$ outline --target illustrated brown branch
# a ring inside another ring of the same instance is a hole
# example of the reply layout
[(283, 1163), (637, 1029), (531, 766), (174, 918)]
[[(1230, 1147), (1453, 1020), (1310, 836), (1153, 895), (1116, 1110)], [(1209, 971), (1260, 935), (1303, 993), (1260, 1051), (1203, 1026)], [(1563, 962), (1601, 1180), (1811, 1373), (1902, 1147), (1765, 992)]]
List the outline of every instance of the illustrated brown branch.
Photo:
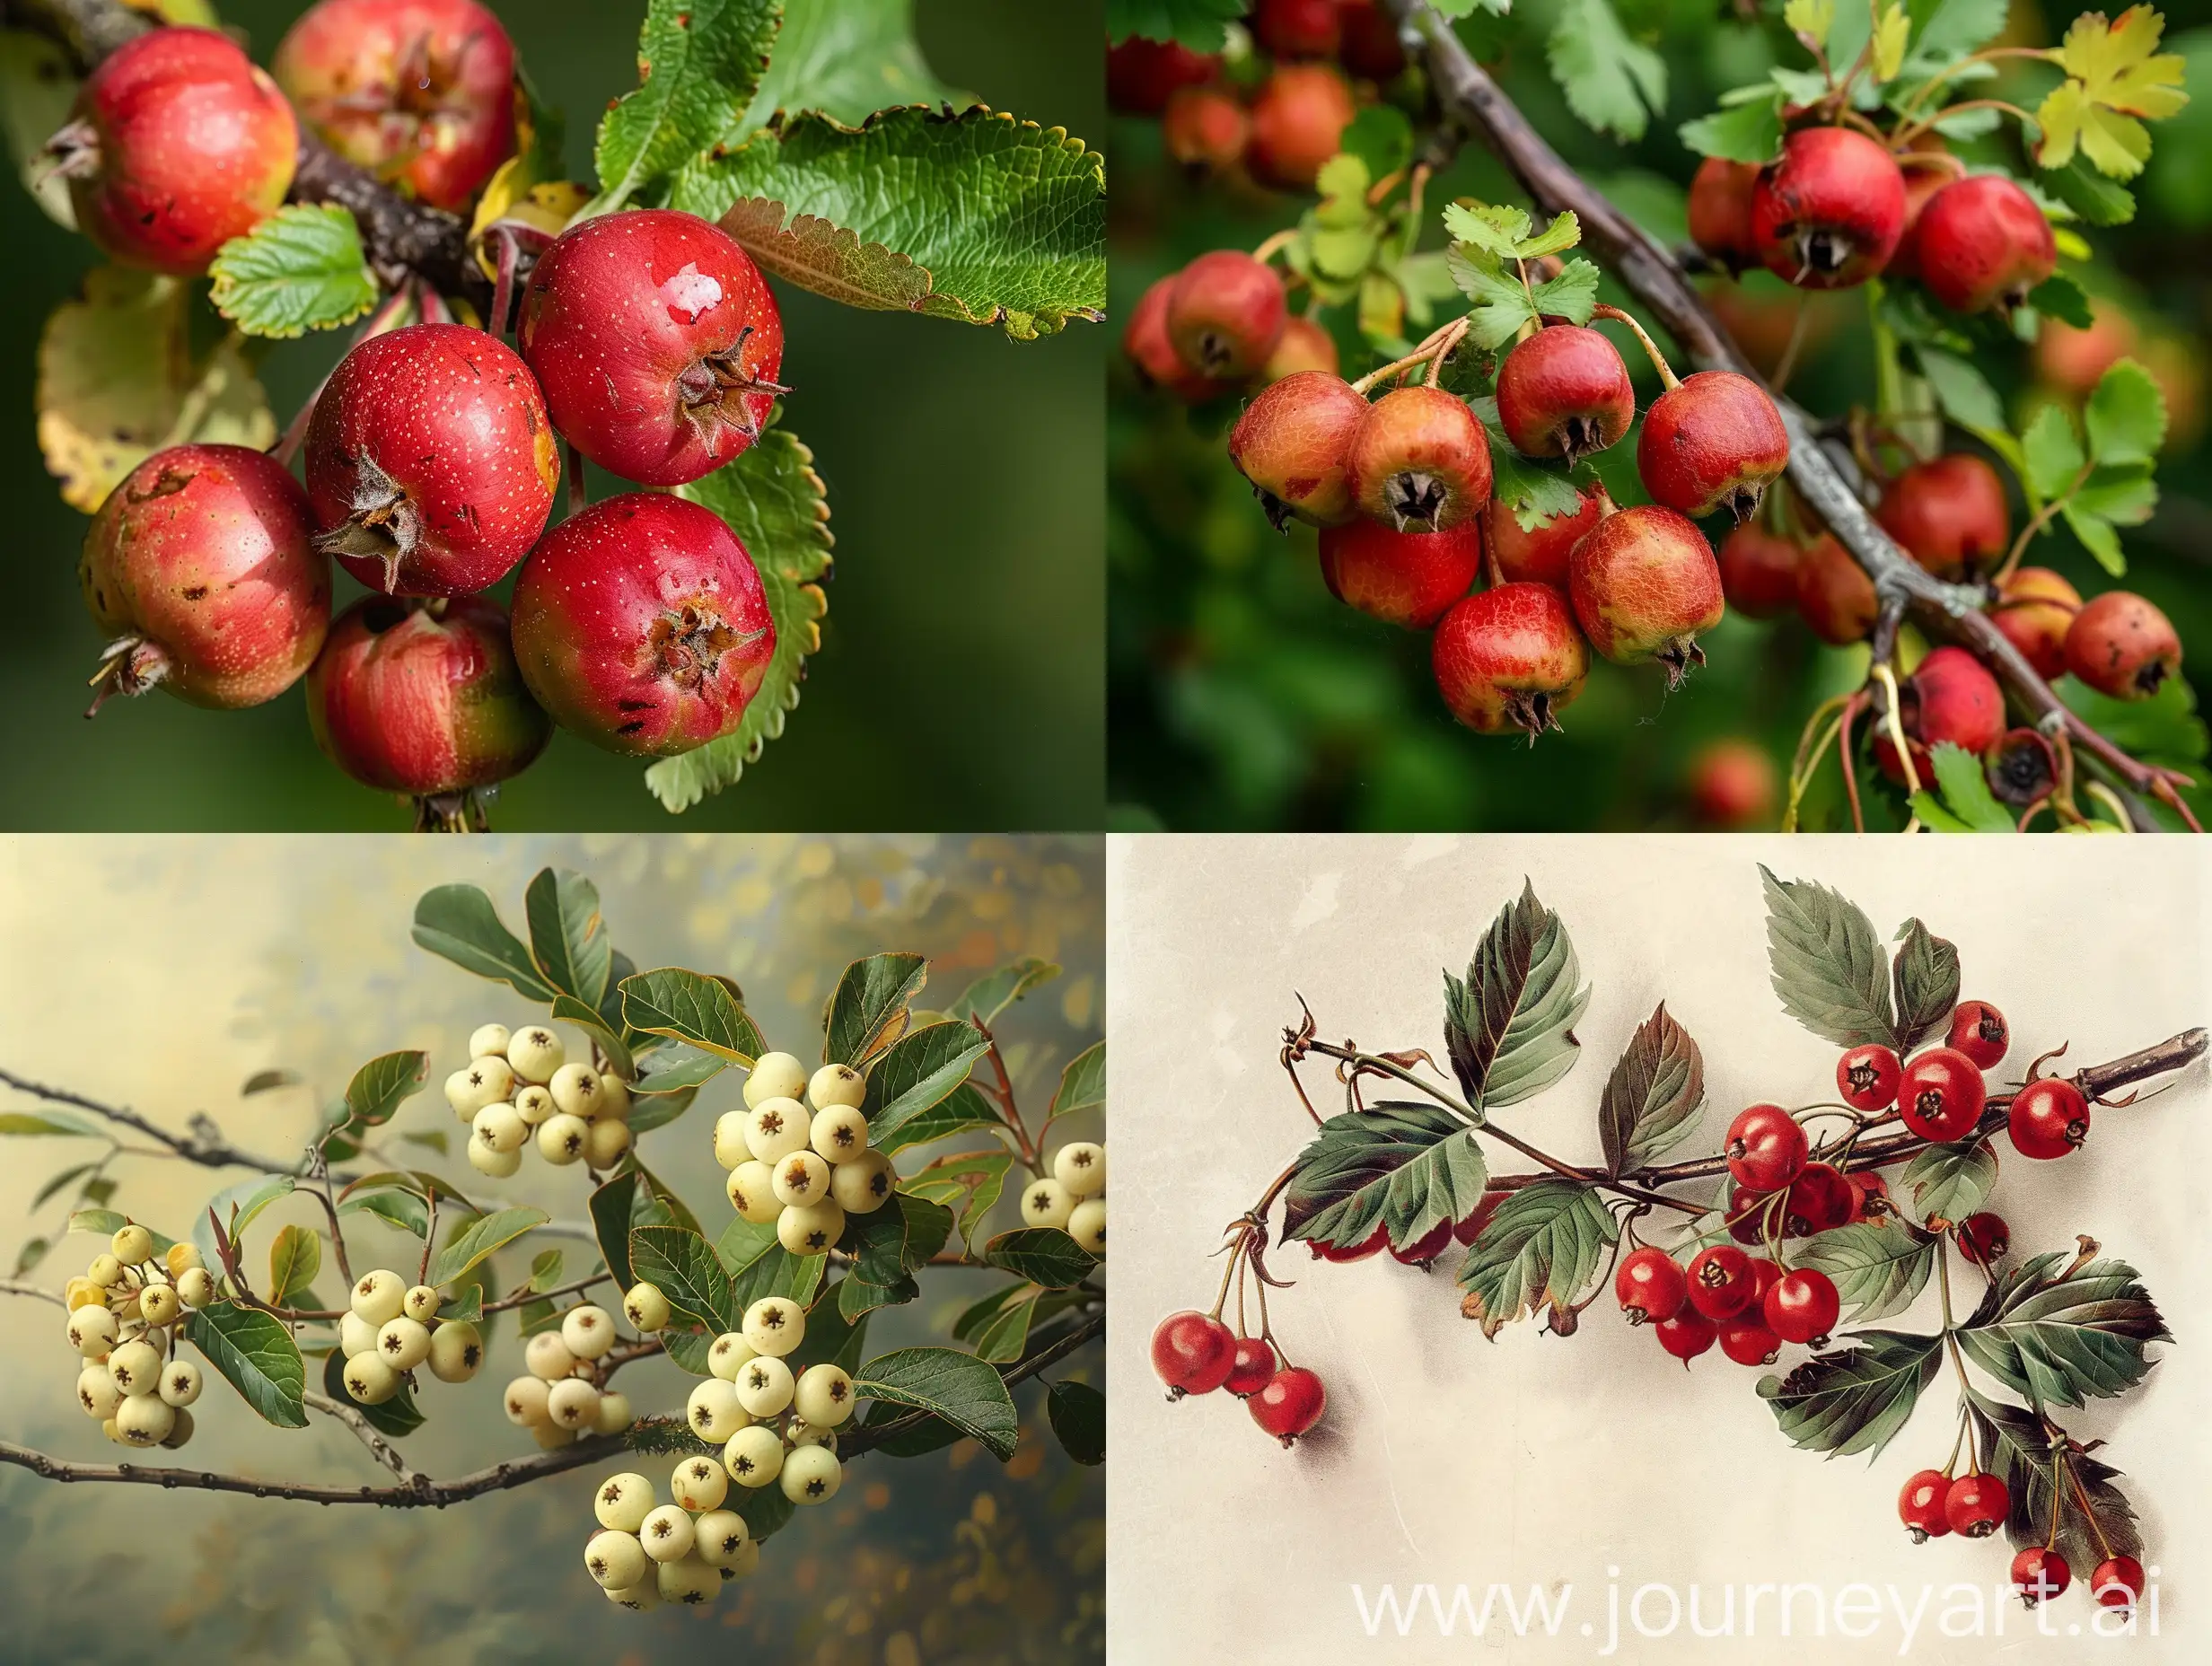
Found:
[(356, 1434), (375, 1460), (407, 1486), (418, 1485), (420, 1477), (397, 1449), (379, 1433), (358, 1408), (310, 1390), (302, 1396), (305, 1406), (339, 1422)]
[(210, 1167), (242, 1167), (268, 1173), (298, 1172), (299, 1161), (283, 1162), (234, 1145), (205, 1113), (194, 1113), (185, 1135), (173, 1134), (127, 1108), (108, 1104), (72, 1091), (44, 1084), (0, 1068), (0, 1083), (48, 1103), (78, 1109), (148, 1136), (177, 1158)]
[[(1481, 139), (1545, 213), (1575, 212), (1584, 244), (1701, 369), (1729, 369), (1758, 380), (1672, 254), (1640, 229), (1565, 162), (1425, 0), (1384, 0), (1401, 25), (1416, 33), (1441, 110), (1469, 136)], [(2191, 777), (2137, 761), (2071, 712), (1984, 612), (1979, 591), (1939, 580), (1915, 563), (1876, 523), (1861, 495), (1863, 479), (1847, 448), (1824, 443), (1809, 414), (1792, 401), (1776, 401), (1790, 439), (1789, 481), (1795, 491), (1872, 579), (1883, 602), (1901, 602), (1928, 635), (1962, 644), (1988, 664), (2012, 700), (2035, 724), (2062, 727), (2127, 789), (2174, 802), (2173, 787), (2193, 784)], [(2131, 819), (2146, 831), (2157, 826), (2139, 802), (2129, 804)]]

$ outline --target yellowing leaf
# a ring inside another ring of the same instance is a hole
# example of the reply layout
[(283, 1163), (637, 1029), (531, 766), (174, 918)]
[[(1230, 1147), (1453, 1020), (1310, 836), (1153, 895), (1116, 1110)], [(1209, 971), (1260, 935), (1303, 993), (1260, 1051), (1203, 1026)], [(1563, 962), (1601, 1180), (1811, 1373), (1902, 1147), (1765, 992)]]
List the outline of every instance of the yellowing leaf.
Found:
[(1833, 25), (1835, 14), (1835, 0), (1789, 0), (1783, 13), (1786, 25), (1795, 33), (1816, 46), (1824, 44)]
[(1891, 4), (1878, 10), (1872, 43), (1872, 66), (1876, 83), (1885, 83), (1895, 78), (1900, 72), (1907, 50), (1911, 31), (1910, 18), (1900, 0), (1891, 0)]
[(2128, 179), (2140, 172), (2150, 153), (2150, 136), (2136, 117), (2155, 119), (2174, 115), (2188, 101), (2181, 85), (2185, 62), (2179, 55), (2155, 55), (2164, 24), (2159, 13), (2135, 5), (2112, 24), (2100, 13), (2077, 17), (2054, 57), (2069, 78), (2045, 99), (2036, 116), (2044, 134), (2037, 162), (2046, 171), (2064, 166), (2078, 150), (2108, 178)]

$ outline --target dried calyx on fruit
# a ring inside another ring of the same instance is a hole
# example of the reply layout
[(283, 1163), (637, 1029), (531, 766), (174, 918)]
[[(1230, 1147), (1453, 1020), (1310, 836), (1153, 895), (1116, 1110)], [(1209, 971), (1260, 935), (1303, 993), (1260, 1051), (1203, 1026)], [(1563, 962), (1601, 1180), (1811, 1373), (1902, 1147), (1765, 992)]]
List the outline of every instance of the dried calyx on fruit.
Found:
[(1798, 286), (1821, 289), (1855, 286), (1881, 271), (1898, 245), (1905, 221), (1905, 185), (1898, 162), (1883, 145), (1850, 127), (1829, 126), (1801, 128), (1785, 141), (1781, 156), (1760, 171), (1751, 203), (1751, 237), (1764, 263), (1774, 274)]
[(1670, 688), (1706, 659), (1696, 637), (1716, 626), (1725, 611), (1719, 568), (1703, 534), (1685, 515), (1655, 504), (1623, 510), (1607, 517), (1576, 547), (1569, 562), (1569, 590), (1576, 617), (1599, 654), (1625, 664), (1655, 660), (1666, 667)]
[(1560, 728), (1558, 713), (1581, 693), (1588, 671), (1588, 649), (1565, 597), (1549, 584), (1509, 582), (1465, 598), (1452, 608), (1438, 624), (1432, 645), (1433, 673), (1446, 706), (1459, 722), (1479, 733), (1525, 733), (1532, 742), (1548, 730)]
[(1399, 388), (1374, 402), (1352, 439), (1347, 462), (1354, 497), (1359, 510), (1400, 531), (1440, 531), (1472, 520), (1491, 497), (1492, 469), (1487, 434), (1464, 400), (1436, 387)]

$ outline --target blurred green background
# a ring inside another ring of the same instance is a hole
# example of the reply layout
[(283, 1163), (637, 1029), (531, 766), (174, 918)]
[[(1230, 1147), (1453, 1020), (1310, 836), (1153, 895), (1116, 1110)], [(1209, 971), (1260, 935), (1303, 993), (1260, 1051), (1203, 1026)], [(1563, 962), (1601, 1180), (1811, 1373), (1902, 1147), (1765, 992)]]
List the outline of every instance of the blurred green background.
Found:
[[(673, 819), (646, 792), (641, 761), (618, 758), (566, 734), (492, 806), (495, 829), (1097, 827), (1101, 819), (1102, 505), (1101, 383), (1108, 332), (1081, 324), (1038, 343), (1011, 344), (996, 330), (848, 309), (779, 285), (786, 337), (785, 424), (812, 449), (830, 493), (837, 563), (821, 653), (812, 661), (801, 709), (737, 786)], [(0, 630), (0, 704), (11, 738), (0, 795), (0, 827), (21, 829), (405, 829), (409, 811), (347, 780), (314, 749), (299, 689), (257, 711), (217, 715), (161, 696), (122, 704), (92, 724), (81, 718), (101, 638), (85, 613), (74, 573), (85, 524), (44, 475), (35, 438), (31, 367), (42, 323), (94, 260), (90, 244), (54, 225), (12, 180), (0, 195), (0, 361), (16, 365), (0, 418), (0, 489), (8, 506), (8, 566), (23, 585)], [(913, 0), (920, 44), (936, 73), (996, 107), (1101, 145), (1102, 0)], [(566, 112), (571, 175), (587, 180), (597, 112), (635, 83), (639, 0), (492, 0), (543, 96)], [(275, 352), (266, 370), (273, 409), (286, 419), (336, 360), (344, 333)], [(223, 0), (220, 11), (265, 63), (304, 0)], [(341, 607), (360, 590), (339, 574)]]
[[(1109, 376), (1110, 827), (1196, 829), (1641, 829), (1693, 827), (1685, 783), (1700, 750), (1727, 736), (1762, 746), (1784, 781), (1804, 722), (1820, 699), (1864, 680), (1865, 653), (1824, 648), (1794, 617), (1766, 624), (1733, 615), (1703, 639), (1710, 662), (1670, 696), (1657, 670), (1593, 662), (1586, 689), (1539, 745), (1476, 735), (1453, 723), (1434, 689), (1426, 635), (1394, 629), (1336, 603), (1320, 578), (1313, 529), (1272, 533), (1223, 448), (1241, 401), (1189, 409), (1140, 388), (1118, 350)], [(2212, 4), (2166, 5), (2167, 49), (2185, 55), (2192, 101), (2176, 118), (2153, 124), (2154, 151), (2133, 225), (2087, 232), (2096, 260), (2064, 267), (2127, 322), (2136, 351), (2166, 389), (2174, 430), (2159, 470), (2162, 506), (2149, 525), (2123, 531), (2129, 575), (2111, 581), (2064, 529), (2034, 543), (2026, 560), (2062, 571), (2086, 594), (2123, 583), (2166, 609), (2192, 655), (2185, 675), (2212, 675), (2212, 451), (2205, 444), (2204, 369), (2212, 295)], [(1616, 0), (1625, 24), (1665, 56), (1667, 107), (1634, 145), (1593, 134), (1569, 112), (1543, 61), (1551, 0), (1531, 0), (1531, 32), (1501, 54), (1506, 24), (1473, 21), (1460, 29), (1554, 147), (1623, 208), (1671, 244), (1684, 241), (1683, 192), (1698, 161), (1675, 129), (1774, 62), (1769, 36), (1710, 0)], [(1157, 118), (1115, 114), (1110, 125), (1111, 297), (1117, 330), (1146, 285), (1210, 247), (1253, 247), (1307, 206), (1242, 182), (1193, 183), (1163, 153)], [(1790, 394), (1824, 415), (1874, 399), (1865, 300), (1848, 292), (1821, 298)], [(1471, 145), (1429, 187), (1425, 250), (1443, 246), (1435, 210), (1462, 193), (1492, 202), (1523, 200), (1488, 152)], [(2120, 744), (2161, 754), (2200, 731), (2179, 687), (2156, 712), (2098, 710)], [(1978, 360), (2018, 417), (2042, 396), (2033, 356), (2024, 349)], [(1792, 292), (1762, 271), (1741, 285), (1739, 307), (1763, 313), (1769, 362), (1789, 328)], [(1832, 750), (1802, 811), (1808, 829), (1850, 827)], [(2006, 38), (2029, 44), (2055, 40), (2080, 7), (2014, 4)], [(1618, 502), (1641, 502), (1630, 442), (1599, 460)], [(1348, 310), (1334, 315), (1347, 377), (1377, 363), (1348, 327)], [(1647, 405), (1658, 384), (1625, 331), (1608, 324)], [(1868, 801), (1869, 828), (1902, 826), (1902, 806), (1876, 789)], [(1634, 309), (1610, 279), (1600, 298)], [(2061, 692), (2096, 701), (2067, 679)]]

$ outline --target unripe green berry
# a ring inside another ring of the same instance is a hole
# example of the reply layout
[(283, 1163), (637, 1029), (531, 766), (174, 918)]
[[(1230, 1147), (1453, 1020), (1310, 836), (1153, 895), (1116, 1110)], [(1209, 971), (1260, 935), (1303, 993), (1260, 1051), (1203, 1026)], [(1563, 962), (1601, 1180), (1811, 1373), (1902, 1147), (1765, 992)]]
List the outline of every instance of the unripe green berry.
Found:
[(864, 1155), (869, 1148), (869, 1127), (865, 1118), (857, 1108), (847, 1106), (833, 1106), (818, 1111), (810, 1123), (810, 1144), (814, 1153), (830, 1164), (844, 1164)]
[(496, 1056), (504, 1056), (510, 1039), (510, 1030), (505, 1026), (495, 1022), (478, 1027), (470, 1035), (468, 1045), (471, 1060)]
[(426, 1326), (435, 1319), (442, 1304), (442, 1299), (436, 1288), (420, 1285), (409, 1288), (402, 1298), (402, 1316)]
[(403, 1314), (382, 1326), (378, 1333), (377, 1355), (397, 1372), (410, 1371), (424, 1362), (429, 1355), (431, 1337), (426, 1326)]
[(116, 1230), (111, 1241), (111, 1251), (121, 1264), (127, 1267), (142, 1265), (151, 1258), (154, 1247), (151, 1232), (145, 1226), (133, 1223)]
[(532, 1375), (512, 1379), (505, 1392), (504, 1411), (509, 1421), (520, 1426), (533, 1427), (550, 1425), (548, 1386), (544, 1381)]
[(677, 1561), (661, 1563), (656, 1578), (663, 1600), (691, 1607), (710, 1605), (718, 1595), (721, 1583), (720, 1574), (693, 1554)]
[(628, 1125), (619, 1119), (604, 1117), (589, 1123), (584, 1159), (590, 1169), (602, 1172), (611, 1169), (631, 1147), (634, 1136)]
[(725, 1442), (742, 1427), (746, 1420), (747, 1409), (740, 1402), (740, 1391), (735, 1385), (710, 1377), (695, 1385), (687, 1400), (687, 1418), (694, 1433), (707, 1441)]
[(754, 1225), (775, 1223), (783, 1209), (773, 1190), (774, 1171), (768, 1163), (749, 1158), (732, 1171), (724, 1187), (729, 1200), (741, 1217)]
[(689, 1553), (696, 1540), (692, 1517), (680, 1506), (673, 1504), (656, 1507), (646, 1514), (637, 1532), (646, 1554), (657, 1562), (668, 1563), (679, 1560)]
[(530, 1127), (511, 1102), (502, 1101), (484, 1107), (476, 1113), (471, 1122), (472, 1137), (494, 1152), (503, 1153), (519, 1151), (529, 1136)]
[(806, 1148), (811, 1122), (804, 1107), (791, 1100), (768, 1100), (751, 1111), (746, 1130), (747, 1144), (754, 1157), (772, 1166), (793, 1153)]
[(114, 1418), (120, 1439), (129, 1446), (146, 1448), (160, 1444), (172, 1431), (178, 1412), (156, 1394), (128, 1395), (118, 1408)]
[(723, 1460), (726, 1471), (739, 1486), (750, 1488), (767, 1486), (776, 1479), (784, 1460), (784, 1445), (774, 1429), (759, 1424), (739, 1430), (725, 1444)]
[(786, 1497), (796, 1504), (817, 1504), (826, 1503), (835, 1495), (842, 1483), (842, 1465), (836, 1454), (824, 1446), (806, 1446), (794, 1449), (786, 1457), (778, 1480)]
[(811, 1425), (830, 1430), (842, 1425), (851, 1417), (857, 1403), (849, 1374), (834, 1364), (824, 1363), (810, 1366), (796, 1381), (794, 1403), (799, 1416)]
[(210, 1305), (215, 1298), (215, 1287), (212, 1274), (203, 1267), (189, 1267), (179, 1276), (176, 1287), (180, 1300), (185, 1308), (197, 1311)]
[(650, 1478), (636, 1472), (621, 1472), (601, 1480), (594, 1495), (594, 1515), (602, 1527), (636, 1534), (656, 1501)]
[[(794, 1386), (791, 1371), (781, 1358), (762, 1356), (745, 1363), (733, 1386), (737, 1401), (745, 1412), (757, 1418), (773, 1417), (791, 1405)], [(715, 1438), (703, 1429), (698, 1432), (709, 1439)]]
[(189, 1360), (172, 1360), (163, 1366), (160, 1373), (158, 1391), (162, 1399), (173, 1407), (186, 1407), (195, 1403), (199, 1397), (203, 1385), (203, 1376), (199, 1367)]
[(770, 1099), (796, 1100), (806, 1087), (808, 1074), (803, 1065), (795, 1056), (781, 1052), (762, 1054), (749, 1074), (742, 1092), (747, 1107), (753, 1108)]
[(788, 1206), (802, 1206), (815, 1204), (828, 1196), (830, 1178), (829, 1163), (812, 1150), (800, 1150), (781, 1159), (775, 1166), (771, 1188), (779, 1203)]
[(562, 1319), (560, 1338), (573, 1357), (581, 1360), (596, 1360), (607, 1355), (617, 1337), (613, 1323), (603, 1309), (591, 1303), (582, 1303), (566, 1311)]
[(583, 1157), (589, 1138), (590, 1126), (576, 1116), (557, 1112), (538, 1127), (537, 1141), (540, 1153), (549, 1162), (557, 1166), (572, 1164)]
[(484, 1349), (478, 1327), (468, 1321), (444, 1321), (437, 1325), (432, 1333), (428, 1365), (434, 1376), (443, 1382), (456, 1383), (470, 1381), (483, 1363)]
[(602, 1528), (587, 1541), (584, 1556), (586, 1570), (599, 1585), (607, 1589), (622, 1589), (636, 1584), (647, 1576), (652, 1565), (638, 1538), (631, 1532)]
[(84, 1358), (91, 1359), (107, 1355), (113, 1349), (119, 1334), (119, 1325), (113, 1312), (103, 1305), (81, 1307), (72, 1311), (67, 1321), (66, 1333), (69, 1343)]
[(533, 1084), (522, 1087), (515, 1092), (512, 1101), (518, 1114), (528, 1127), (538, 1127), (557, 1111), (549, 1091), (544, 1086)]
[(1024, 1224), (1032, 1228), (1065, 1228), (1076, 1201), (1057, 1179), (1043, 1179), (1030, 1182), (1023, 1190), (1021, 1201), (1021, 1213)]
[(844, 1064), (829, 1064), (817, 1070), (809, 1081), (807, 1098), (817, 1111), (835, 1106), (859, 1108), (865, 1100), (865, 1077), (858, 1071)]
[(600, 1100), (599, 1073), (588, 1063), (574, 1061), (560, 1065), (547, 1083), (558, 1110), (589, 1120), (598, 1113)]
[(485, 1142), (481, 1136), (472, 1133), (466, 1148), (467, 1158), (472, 1168), (489, 1178), (508, 1179), (520, 1170), (522, 1156), (520, 1149), (500, 1152)]
[(725, 1498), (730, 1479), (726, 1470), (717, 1459), (698, 1454), (679, 1462), (672, 1476), (672, 1497), (676, 1504), (696, 1515), (716, 1509)]
[(369, 1323), (349, 1310), (342, 1315), (339, 1323), (339, 1346), (342, 1356), (348, 1358), (376, 1352), (378, 1333), (381, 1328)]
[(628, 1396), (619, 1391), (603, 1391), (601, 1396), (592, 1432), (601, 1435), (620, 1434), (628, 1430), (633, 1422), (633, 1413)]
[(81, 1407), (88, 1416), (97, 1421), (103, 1421), (113, 1417), (123, 1398), (105, 1366), (101, 1364), (88, 1364), (81, 1371), (77, 1382), (77, 1393)]
[(525, 1364), (531, 1373), (549, 1382), (567, 1378), (575, 1369), (577, 1361), (558, 1330), (545, 1330), (530, 1337), (525, 1343)]
[(835, 1246), (844, 1231), (845, 1218), (843, 1210), (834, 1201), (827, 1198), (814, 1205), (786, 1206), (777, 1219), (778, 1241), (788, 1253), (799, 1256), (825, 1254)]
[(713, 1147), (715, 1162), (726, 1171), (734, 1171), (741, 1165), (753, 1159), (748, 1140), (749, 1111), (731, 1110), (717, 1118), (714, 1131)]
[(1089, 1142), (1075, 1142), (1062, 1147), (1053, 1161), (1053, 1177), (1074, 1197), (1079, 1199), (1097, 1196), (1104, 1191), (1106, 1185), (1106, 1154), (1103, 1145)]
[(642, 1333), (655, 1333), (665, 1328), (670, 1320), (670, 1308), (665, 1297), (653, 1284), (642, 1282), (632, 1286), (624, 1298), (624, 1311), (631, 1325)]
[(162, 1363), (162, 1355), (144, 1339), (120, 1343), (109, 1354), (108, 1367), (111, 1380), (119, 1392), (130, 1399), (154, 1395), (158, 1389)]
[(581, 1431), (595, 1426), (601, 1397), (598, 1388), (587, 1380), (571, 1377), (554, 1383), (549, 1388), (548, 1414), (551, 1422), (564, 1429)]
[(350, 1298), (351, 1310), (367, 1323), (380, 1328), (390, 1320), (401, 1315), (407, 1284), (397, 1273), (385, 1269), (375, 1269), (363, 1276), (353, 1286)]
[(88, 1266), (86, 1276), (93, 1284), (103, 1290), (112, 1287), (121, 1280), (123, 1263), (110, 1252), (96, 1254)]
[(176, 1320), (180, 1306), (176, 1290), (172, 1285), (155, 1284), (145, 1287), (139, 1293), (139, 1308), (142, 1316), (150, 1326), (166, 1326)]
[(505, 1053), (505, 1062), (512, 1066), (514, 1074), (527, 1083), (548, 1083), (566, 1061), (565, 1047), (557, 1033), (541, 1026), (531, 1026), (512, 1034)]
[(347, 1393), (359, 1405), (374, 1405), (384, 1403), (396, 1396), (402, 1385), (398, 1370), (373, 1352), (347, 1359), (343, 1379)]
[(724, 1570), (742, 1556), (750, 1540), (749, 1529), (742, 1517), (731, 1511), (715, 1509), (698, 1516), (695, 1522), (695, 1553), (710, 1566)]
[(1081, 1247), (1093, 1255), (1103, 1258), (1106, 1253), (1106, 1199), (1094, 1197), (1083, 1199), (1072, 1210), (1066, 1228)]
[(163, 1264), (172, 1281), (179, 1280), (188, 1271), (204, 1267), (204, 1260), (198, 1248), (189, 1241), (181, 1241), (171, 1245), (163, 1257)]
[(740, 1332), (727, 1332), (718, 1336), (709, 1348), (709, 1372), (712, 1376), (726, 1381), (734, 1381), (739, 1368), (747, 1361), (756, 1356), (756, 1351)]
[(781, 1358), (795, 1351), (803, 1342), (806, 1328), (804, 1309), (797, 1302), (781, 1295), (759, 1298), (748, 1307), (742, 1321), (742, 1334), (757, 1355)]
[(890, 1199), (896, 1187), (896, 1175), (889, 1160), (878, 1152), (871, 1150), (834, 1167), (831, 1179), (831, 1198), (848, 1214), (872, 1214)]
[(487, 1106), (509, 1100), (515, 1085), (515, 1074), (505, 1060), (495, 1056), (475, 1060), (470, 1065), (450, 1074), (444, 1084), (445, 1096), (457, 1117), (467, 1122)]

